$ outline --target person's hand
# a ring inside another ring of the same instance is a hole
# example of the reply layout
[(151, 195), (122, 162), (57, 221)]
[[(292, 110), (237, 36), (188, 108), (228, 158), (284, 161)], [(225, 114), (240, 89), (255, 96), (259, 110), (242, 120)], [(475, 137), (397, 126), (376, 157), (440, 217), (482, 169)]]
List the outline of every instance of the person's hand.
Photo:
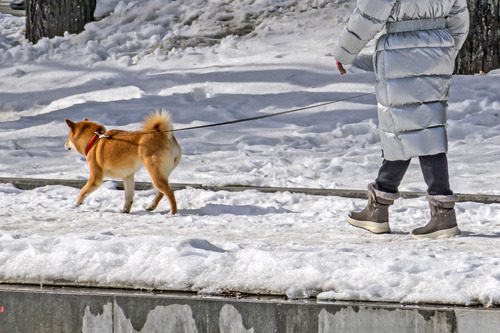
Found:
[(338, 71), (340, 75), (344, 75), (346, 74), (346, 70), (341, 62), (337, 60), (336, 62), (336, 66)]

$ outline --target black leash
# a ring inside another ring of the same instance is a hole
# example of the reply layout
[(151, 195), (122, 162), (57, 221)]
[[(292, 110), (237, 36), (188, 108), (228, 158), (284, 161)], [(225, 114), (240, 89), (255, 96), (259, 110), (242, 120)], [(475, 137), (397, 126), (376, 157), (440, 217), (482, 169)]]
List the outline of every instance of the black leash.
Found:
[(143, 131), (131, 132), (128, 134), (121, 133), (116, 137), (107, 137), (109, 138), (116, 139), (143, 134), (152, 134), (162, 132), (176, 132), (221, 126), (245, 122), (262, 119), (283, 115), (301, 111), (320, 107), (333, 104), (340, 102), (354, 99), (374, 94), (374, 92), (369, 92), (335, 100), (312, 105), (298, 108), (275, 113), (252, 117), (217, 123), (175, 129), (163, 131), (154, 130), (150, 131)]
[(325, 102), (318, 104), (308, 106), (280, 112), (258, 116), (217, 123), (205, 125), (202, 125), (177, 129), (170, 130), (169, 132), (175, 132), (214, 127), (227, 125), (245, 122), (262, 119), (283, 115), (305, 110), (316, 108), (340, 102), (354, 99), (374, 94), (374, 92), (370, 92), (344, 98), (332, 101)]

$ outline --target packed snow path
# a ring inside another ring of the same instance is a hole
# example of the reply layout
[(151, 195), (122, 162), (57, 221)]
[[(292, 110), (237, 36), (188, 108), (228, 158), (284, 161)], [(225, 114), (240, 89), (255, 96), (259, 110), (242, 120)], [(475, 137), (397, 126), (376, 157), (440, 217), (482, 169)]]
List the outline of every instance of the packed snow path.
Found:
[(251, 191), (237, 193), (196, 190), (176, 191), (180, 209), (178, 216), (169, 216), (166, 203), (162, 203), (157, 212), (149, 213), (142, 208), (153, 198), (153, 191), (138, 191), (132, 215), (119, 214), (124, 192), (105, 187), (93, 194), (83, 206), (75, 208), (73, 203), (79, 189), (57, 186), (51, 186), (23, 192), (10, 185), (0, 185), (0, 219), (2, 223), (0, 242), (0, 269), (2, 281), (43, 283), (59, 280), (100, 285), (158, 289), (185, 289), (211, 293), (232, 290), (254, 293), (277, 293), (296, 298), (319, 294), (319, 298), (472, 304), (476, 303), (491, 304), (500, 302), (500, 264), (498, 256), (500, 241), (500, 204), (460, 203), (456, 209), (463, 236), (448, 240), (413, 241), (407, 232), (424, 223), (428, 217), (425, 199), (400, 200), (391, 208), (393, 234), (375, 235), (350, 226), (344, 221), (348, 209), (362, 208), (363, 200), (284, 193), (267, 194)]

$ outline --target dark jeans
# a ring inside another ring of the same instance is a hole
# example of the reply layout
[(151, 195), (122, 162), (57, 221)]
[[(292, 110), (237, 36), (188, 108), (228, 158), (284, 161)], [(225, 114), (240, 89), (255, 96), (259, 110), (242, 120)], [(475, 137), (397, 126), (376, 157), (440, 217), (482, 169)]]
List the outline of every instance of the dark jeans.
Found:
[[(430, 195), (450, 195), (454, 193), (450, 190), (447, 157), (445, 153), (439, 154), (426, 156), (420, 156), (419, 160), (424, 179), (428, 187), (427, 193)], [(379, 172), (376, 182), (377, 188), (383, 192), (394, 193), (398, 193), (398, 188), (406, 172), (411, 160), (401, 161), (390, 161), (384, 160)]]

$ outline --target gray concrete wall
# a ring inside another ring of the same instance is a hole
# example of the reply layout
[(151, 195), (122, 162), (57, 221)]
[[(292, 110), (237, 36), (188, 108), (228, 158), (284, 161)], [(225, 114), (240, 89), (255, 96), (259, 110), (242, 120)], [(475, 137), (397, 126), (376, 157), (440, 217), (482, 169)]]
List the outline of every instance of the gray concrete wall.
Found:
[(296, 333), (315, 333), (356, 332), (385, 333), (392, 332), (473, 333), (500, 332), (500, 309), (435, 306), (403, 306), (398, 304), (330, 302), (302, 301), (290, 301), (278, 298), (242, 298), (204, 297), (187, 293), (174, 293), (156, 294), (145, 292), (75, 288), (43, 288), (0, 285), (0, 333), (56, 333), (60, 332), (109, 333), (163, 332), (168, 333), (273, 333), (277, 332)]

